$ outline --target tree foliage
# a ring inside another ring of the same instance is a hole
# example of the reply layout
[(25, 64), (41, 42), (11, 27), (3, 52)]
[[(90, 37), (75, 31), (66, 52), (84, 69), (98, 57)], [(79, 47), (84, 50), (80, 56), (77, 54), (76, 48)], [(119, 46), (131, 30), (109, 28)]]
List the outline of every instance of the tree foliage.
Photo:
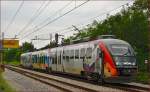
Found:
[(24, 42), (20, 48), (22, 53), (29, 52), (36, 50), (34, 47), (35, 46), (31, 43), (25, 42), (25, 44)]
[(30, 43), (27, 42), (23, 43), (23, 44), (20, 48), (14, 49), (5, 49), (4, 56), (4, 60), (8, 62), (15, 61), (20, 61), (20, 55), (23, 53), (33, 51), (35, 50), (34, 45)]

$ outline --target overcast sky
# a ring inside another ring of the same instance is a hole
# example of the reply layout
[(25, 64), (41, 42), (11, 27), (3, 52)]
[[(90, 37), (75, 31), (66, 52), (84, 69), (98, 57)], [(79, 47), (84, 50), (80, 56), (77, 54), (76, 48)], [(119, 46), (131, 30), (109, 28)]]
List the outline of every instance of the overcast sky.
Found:
[[(67, 29), (68, 27), (72, 27), (73, 24), (79, 28), (83, 28), (86, 25), (90, 23), (94, 20), (100, 21), (106, 18), (107, 13), (111, 14), (112, 15), (120, 11), (122, 7), (119, 6), (129, 3), (129, 5), (132, 5), (133, 1), (131, 0), (118, 1), (116, 0), (113, 1), (109, 0), (92, 1), (92, 0), (86, 3), (80, 7), (74, 10), (68, 14), (60, 18), (56, 21), (44, 27), (38, 31), (24, 38), (25, 35), (28, 34), (36, 29), (58, 17), (77, 6), (81, 4), (86, 1), (74, 1), (76, 0), (70, 1), (56, 1), (52, 0), (54, 1), (23, 1), (25, 2), (19, 1), (1, 1), (1, 28), (2, 32), (5, 32), (5, 36), (6, 38), (10, 37), (14, 37), (16, 35), (20, 32), (21, 33), (17, 36), (20, 40), (20, 44), (23, 42), (28, 41), (30, 42), (37, 34), (39, 38), (45, 38), (45, 39), (49, 38), (49, 34), (52, 33), (53, 37), (56, 31), (60, 34), (66, 35), (65, 36), (65, 38), (73, 34), (74, 32), (68, 30), (72, 30), (74, 28)], [(38, 48), (45, 46), (50, 41), (33, 41), (33, 44)], [(14, 18), (14, 19), (12, 23), (10, 23), (17, 10), (20, 10), (19, 11)], [(22, 3), (22, 7), (19, 9), (18, 8)], [(61, 9), (63, 9), (61, 11), (57, 12), (57, 11)], [(35, 21), (29, 22), (31, 19)], [(110, 12), (108, 11), (113, 10), (115, 11)], [(25, 30), (21, 30), (24, 28), (25, 26)], [(98, 16), (99, 14), (99, 17), (95, 17)]]

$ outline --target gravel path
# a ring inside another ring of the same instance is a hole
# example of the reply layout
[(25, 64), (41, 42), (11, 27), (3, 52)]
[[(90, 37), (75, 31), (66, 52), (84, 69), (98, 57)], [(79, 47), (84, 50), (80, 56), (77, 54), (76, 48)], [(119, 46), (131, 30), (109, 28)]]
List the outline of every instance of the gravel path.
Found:
[(28, 77), (24, 76), (20, 74), (7, 69), (6, 69), (3, 75), (4, 77), (7, 81), (12, 87), (12, 88), (16, 89), (17, 92), (62, 92), (62, 90), (57, 89), (51, 86), (47, 85), (35, 80)]

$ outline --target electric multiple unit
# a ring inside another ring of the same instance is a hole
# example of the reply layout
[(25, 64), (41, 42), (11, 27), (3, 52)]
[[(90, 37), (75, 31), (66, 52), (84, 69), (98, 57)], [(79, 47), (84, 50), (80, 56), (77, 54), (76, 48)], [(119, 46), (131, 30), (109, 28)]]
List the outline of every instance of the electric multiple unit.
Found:
[(33, 52), (25, 53), (21, 55), (21, 64), (25, 67), (33, 69), (37, 69), (44, 70), (48, 72), (52, 72), (52, 71), (64, 73), (79, 75), (99, 81), (118, 82), (129, 82), (133, 79), (136, 74), (137, 70), (137, 64), (134, 51), (130, 45), (126, 42), (122, 40), (108, 38), (110, 39), (100, 39), (92, 41), (75, 44), (64, 46), (38, 51)]

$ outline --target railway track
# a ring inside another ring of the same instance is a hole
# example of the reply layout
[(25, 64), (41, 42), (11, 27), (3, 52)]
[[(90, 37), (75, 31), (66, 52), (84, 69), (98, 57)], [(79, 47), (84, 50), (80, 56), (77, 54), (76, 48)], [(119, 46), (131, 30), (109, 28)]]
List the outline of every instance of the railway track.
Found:
[[(107, 90), (110, 92), (112, 89), (117, 90), (115, 92), (125, 91), (130, 92), (146, 92), (150, 91), (150, 89), (148, 88), (132, 85), (124, 84), (117, 84), (107, 83), (103, 85), (100, 86), (94, 83), (95, 82), (90, 82), (90, 83), (89, 85), (89, 81), (83, 82), (87, 84), (85, 85), (81, 85), (83, 84), (79, 85), (78, 83), (78, 85), (73, 83), (73, 81), (61, 81), (61, 79), (58, 79), (54, 77), (50, 77), (46, 76), (44, 76), (48, 74), (39, 73), (34, 71), (18, 68), (19, 67), (9, 66), (8, 65), (5, 67), (11, 70), (19, 73), (34, 79), (46, 84), (53, 86), (63, 91), (68, 92), (102, 92), (106, 91), (107, 92)], [(104, 89), (107, 87), (108, 89)]]

